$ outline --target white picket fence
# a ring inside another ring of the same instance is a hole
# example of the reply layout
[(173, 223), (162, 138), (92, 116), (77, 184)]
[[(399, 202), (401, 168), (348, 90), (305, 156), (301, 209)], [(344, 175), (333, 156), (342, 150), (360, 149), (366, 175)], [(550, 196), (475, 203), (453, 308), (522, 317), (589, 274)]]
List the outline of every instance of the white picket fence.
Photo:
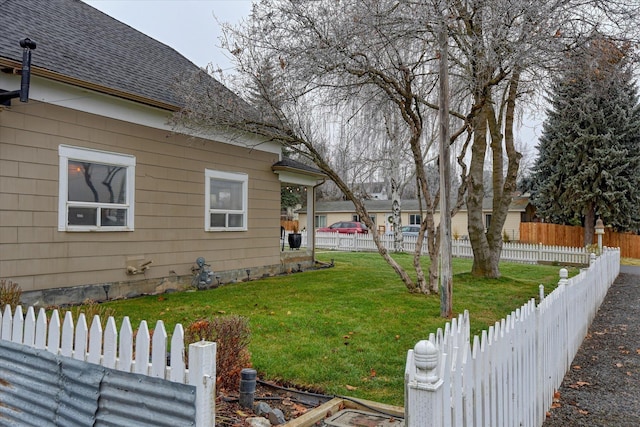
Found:
[[(540, 262), (566, 264), (574, 264), (589, 265), (589, 252), (584, 248), (553, 246), (548, 246), (540, 244), (527, 244), (516, 242), (504, 242), (500, 260), (534, 264)], [(377, 251), (373, 238), (371, 234), (348, 234), (315, 232), (315, 247), (321, 249), (328, 249), (342, 251)], [(452, 256), (463, 258), (473, 258), (473, 253), (470, 242), (466, 240), (457, 239), (452, 241)], [(404, 252), (411, 253), (415, 251), (417, 236), (404, 236)], [(393, 250), (394, 244), (392, 235), (384, 234), (379, 236), (385, 248)], [(302, 232), (302, 245), (307, 246), (307, 232)], [(422, 246), (422, 253), (426, 255), (428, 249), (426, 243)]]
[[(604, 252), (577, 276), (567, 280), (567, 270), (561, 269), (560, 285), (537, 305), (534, 298), (471, 341), (468, 312), (453, 320), (426, 340), (420, 341), (408, 354), (405, 375), (405, 427), (434, 426), (538, 427), (543, 424), (546, 412), (551, 406), (554, 392), (560, 385), (609, 287), (618, 275), (620, 266), (620, 251), (605, 248)], [(545, 296), (542, 288), (539, 295)]]
[(33, 307), (29, 307), (25, 315), (20, 305), (13, 314), (8, 304), (0, 315), (0, 339), (38, 349), (42, 349), (55, 354), (121, 371), (150, 376), (196, 387), (196, 426), (215, 426), (215, 407), (216, 343), (203, 341), (189, 345), (189, 369), (186, 370), (184, 354), (184, 331), (182, 325), (177, 324), (172, 335), (170, 350), (170, 364), (167, 363), (167, 334), (162, 320), (158, 321), (151, 337), (146, 321), (142, 321), (134, 337), (129, 317), (124, 317), (119, 334), (113, 317), (109, 317), (103, 332), (100, 316), (94, 316), (89, 330), (84, 313), (80, 314), (75, 325), (71, 312), (67, 311), (61, 324), (58, 310), (53, 311), (49, 320), (43, 307), (39, 310), (37, 318)]

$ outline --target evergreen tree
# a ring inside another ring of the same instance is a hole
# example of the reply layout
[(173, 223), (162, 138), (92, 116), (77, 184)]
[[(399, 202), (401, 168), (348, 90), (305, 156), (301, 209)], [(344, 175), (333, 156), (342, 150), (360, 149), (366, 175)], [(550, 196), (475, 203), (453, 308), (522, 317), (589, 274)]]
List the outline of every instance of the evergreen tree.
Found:
[(264, 60), (257, 69), (256, 74), (251, 76), (245, 87), (246, 92), (245, 96), (247, 100), (261, 115), (262, 120), (273, 125), (282, 125), (283, 118), (281, 112), (285, 94), (284, 89), (278, 80), (276, 75), (277, 71), (273, 64), (269, 60)]
[(538, 146), (539, 155), (533, 170), (533, 188), (532, 201), (541, 217), (552, 223), (580, 225), (585, 226), (585, 245), (593, 242), (594, 224), (597, 217), (620, 231), (637, 231), (640, 224), (640, 110), (637, 92), (626, 50), (607, 40), (596, 38), (584, 48), (570, 56), (565, 63), (566, 67), (554, 81), (548, 100), (551, 104)]

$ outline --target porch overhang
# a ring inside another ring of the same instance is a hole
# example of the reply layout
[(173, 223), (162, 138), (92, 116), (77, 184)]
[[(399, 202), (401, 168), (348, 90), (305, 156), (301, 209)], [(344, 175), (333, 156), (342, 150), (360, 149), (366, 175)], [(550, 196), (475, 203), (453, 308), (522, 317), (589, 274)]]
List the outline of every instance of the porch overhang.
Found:
[(272, 165), (272, 171), (278, 175), (280, 182), (310, 187), (314, 187), (323, 183), (326, 179), (326, 175), (319, 170), (288, 159), (284, 159)]

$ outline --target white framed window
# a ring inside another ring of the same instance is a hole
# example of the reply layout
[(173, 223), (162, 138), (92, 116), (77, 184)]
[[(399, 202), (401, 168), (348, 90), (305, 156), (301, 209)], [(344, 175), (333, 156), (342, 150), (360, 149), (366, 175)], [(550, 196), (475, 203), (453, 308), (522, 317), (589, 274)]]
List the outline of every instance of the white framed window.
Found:
[(409, 217), (409, 225), (420, 225), (421, 223), (421, 215), (417, 214), (410, 214)]
[(315, 226), (316, 228), (325, 227), (327, 226), (327, 220), (326, 215), (315, 215)]
[(205, 231), (247, 231), (248, 203), (248, 174), (240, 173), (225, 172), (205, 169)]
[(490, 226), (492, 218), (492, 214), (485, 214), (485, 224), (487, 231), (490, 227)]
[(58, 231), (134, 231), (135, 168), (136, 160), (134, 156), (91, 149), (59, 145), (59, 186)]

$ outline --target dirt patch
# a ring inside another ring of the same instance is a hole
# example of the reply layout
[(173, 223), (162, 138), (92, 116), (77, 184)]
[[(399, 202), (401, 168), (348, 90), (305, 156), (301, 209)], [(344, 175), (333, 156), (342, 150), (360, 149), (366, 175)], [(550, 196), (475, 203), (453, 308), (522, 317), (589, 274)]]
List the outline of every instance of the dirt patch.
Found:
[[(269, 405), (273, 409), (279, 409), (284, 415), (287, 422), (299, 417), (311, 410), (330, 400), (333, 396), (326, 396), (315, 393), (287, 388), (274, 384), (258, 382), (254, 402), (254, 407), (259, 402), (263, 402)], [(238, 401), (239, 396), (236, 394), (221, 394), (216, 401), (216, 426), (227, 427), (242, 427), (247, 426), (246, 419), (250, 417), (254, 417), (258, 416), (252, 408), (243, 408)]]

